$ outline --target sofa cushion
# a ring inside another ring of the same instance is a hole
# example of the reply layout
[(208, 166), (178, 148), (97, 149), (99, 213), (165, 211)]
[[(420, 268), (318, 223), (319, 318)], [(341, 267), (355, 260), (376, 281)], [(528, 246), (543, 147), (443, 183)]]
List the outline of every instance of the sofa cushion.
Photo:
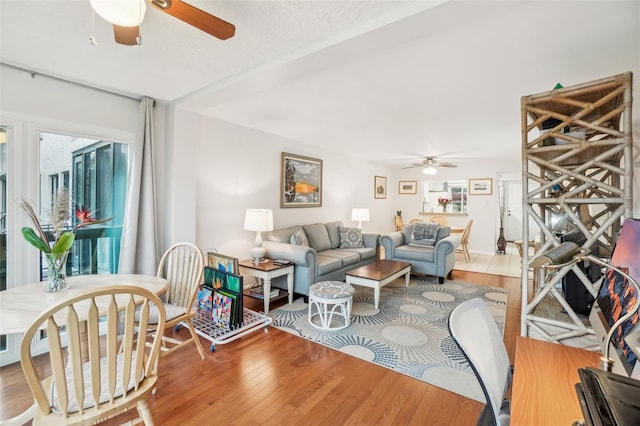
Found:
[(303, 229), (301, 228), (297, 230), (291, 235), (290, 244), (295, 245), (305, 246), (309, 246), (309, 242), (305, 233)]
[(321, 254), (317, 254), (317, 274), (316, 278), (318, 277), (337, 270), (342, 267), (342, 259), (334, 257), (326, 256)]
[(325, 224), (331, 243), (331, 248), (339, 248), (341, 239), (340, 238), (340, 233), (339, 228), (344, 224), (339, 221), (332, 222), (326, 223)]
[(364, 248), (359, 248), (341, 249), (341, 251), (348, 251), (358, 253), (361, 261), (369, 260), (371, 259), (375, 259), (377, 255), (377, 251), (375, 247), (362, 247)]
[(309, 242), (309, 246), (314, 249), (318, 252), (325, 250), (331, 249), (331, 243), (327, 229), (324, 224), (320, 223), (315, 224), (307, 225), (302, 225)]
[(266, 240), (268, 241), (291, 244), (291, 237), (294, 232), (298, 230), (302, 230), (302, 226), (297, 225), (286, 228), (278, 230), (270, 231), (266, 236)]
[(426, 222), (419, 222), (414, 224), (409, 242), (410, 245), (419, 246), (434, 246), (436, 242), (436, 238), (438, 233), (439, 227), (438, 223)]
[(450, 234), (450, 229), (452, 229), (448, 226), (440, 226), (438, 230), (438, 235), (437, 233), (436, 241), (440, 241), (441, 239), (449, 236)]
[(340, 249), (349, 248), (360, 248), (364, 247), (364, 242), (362, 233), (362, 229), (344, 227), (340, 225), (339, 229), (340, 235)]
[(342, 267), (347, 266), (355, 264), (360, 262), (361, 258), (359, 253), (354, 251), (341, 249), (332, 249), (326, 250), (319, 253), (324, 256), (332, 257), (337, 258), (342, 260)]
[(394, 255), (394, 259), (403, 260), (412, 260), (426, 262), (434, 262), (434, 255), (435, 251), (434, 247), (403, 245), (395, 249)]

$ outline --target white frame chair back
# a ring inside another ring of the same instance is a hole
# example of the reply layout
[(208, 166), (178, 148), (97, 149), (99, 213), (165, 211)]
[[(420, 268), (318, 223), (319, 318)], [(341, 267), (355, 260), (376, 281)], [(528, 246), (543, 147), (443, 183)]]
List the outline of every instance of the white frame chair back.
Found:
[[(166, 294), (165, 305), (167, 312), (166, 328), (176, 328), (180, 325), (184, 325), (189, 329), (191, 337), (185, 340), (181, 340), (167, 336), (163, 336), (163, 355), (177, 349), (187, 343), (194, 342), (201, 358), (205, 359), (205, 354), (191, 320), (195, 315), (194, 303), (199, 287), (203, 282), (203, 277), (205, 260), (203, 252), (196, 245), (186, 242), (181, 242), (173, 245), (166, 250), (161, 259), (157, 271), (157, 276), (167, 279), (169, 287)], [(182, 308), (184, 313), (173, 315), (174, 307)]]
[(452, 337), (467, 359), (475, 374), (481, 386), (487, 402), (485, 409), (490, 411), (492, 423), (484, 423), (487, 418), (485, 411), (480, 417), (478, 424), (508, 425), (509, 421), (509, 411), (508, 400), (505, 404), (505, 397), (512, 381), (512, 376), (509, 358), (500, 332), (484, 301), (478, 298), (474, 298), (459, 305), (449, 314), (449, 329)]
[[(80, 424), (92, 424), (109, 418), (136, 406), (142, 421), (146, 424), (153, 424), (153, 419), (144, 399), (155, 388), (157, 380), (157, 366), (165, 320), (164, 309), (159, 309), (158, 324), (162, 329), (149, 344), (144, 337), (150, 327), (149, 316), (152, 305), (162, 306), (161, 300), (148, 290), (133, 286), (114, 286), (91, 291), (69, 299), (48, 310), (36, 318), (23, 337), (21, 345), (21, 363), (28, 384), (34, 396), (36, 407), (33, 420), (33, 425)], [(42, 330), (46, 330), (49, 347), (49, 358), (50, 368), (36, 367), (31, 350), (33, 337)], [(103, 317), (107, 335), (101, 337), (99, 323)], [(101, 316), (97, 306), (106, 306), (107, 316)], [(53, 371), (52, 375), (44, 378), (40, 371)], [(69, 345), (65, 348), (63, 344), (65, 336)]]

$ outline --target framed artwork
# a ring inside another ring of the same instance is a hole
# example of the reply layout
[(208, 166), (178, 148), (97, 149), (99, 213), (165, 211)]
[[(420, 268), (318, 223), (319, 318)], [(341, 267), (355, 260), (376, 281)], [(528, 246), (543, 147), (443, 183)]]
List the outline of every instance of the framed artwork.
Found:
[(208, 252), (206, 257), (207, 261), (207, 266), (214, 268), (221, 271), (226, 272), (233, 274), (239, 274), (238, 263), (238, 259), (233, 257), (220, 254), (216, 252)]
[(280, 203), (280, 208), (301, 207), (322, 207), (322, 160), (283, 152), (281, 156), (281, 180)]
[(401, 194), (416, 194), (417, 192), (417, 181), (399, 181), (398, 188), (398, 193)]
[(483, 178), (481, 179), (469, 179), (468, 190), (469, 195), (492, 195), (492, 188), (493, 178)]
[(387, 195), (387, 179), (386, 177), (378, 176), (374, 176), (374, 198), (377, 199), (385, 199)]

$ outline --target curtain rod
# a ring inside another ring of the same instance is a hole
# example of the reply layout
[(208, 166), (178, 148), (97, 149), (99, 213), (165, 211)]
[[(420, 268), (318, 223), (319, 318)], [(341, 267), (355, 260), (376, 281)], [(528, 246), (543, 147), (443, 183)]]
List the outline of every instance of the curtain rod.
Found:
[(19, 71), (25, 72), (31, 75), (32, 78), (39, 76), (80, 87), (97, 91), (137, 101), (141, 101), (141, 97), (137, 97), (121, 93), (79, 82), (55, 76), (48, 74), (35, 71), (24, 68), (14, 65), (1, 62), (0, 61), (0, 65), (9, 68)]

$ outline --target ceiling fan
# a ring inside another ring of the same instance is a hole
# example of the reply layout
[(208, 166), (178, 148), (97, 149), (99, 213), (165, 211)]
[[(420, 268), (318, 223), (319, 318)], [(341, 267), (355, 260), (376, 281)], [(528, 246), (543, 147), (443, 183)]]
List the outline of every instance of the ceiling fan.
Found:
[(436, 167), (456, 168), (457, 165), (447, 162), (439, 162), (436, 157), (427, 157), (421, 162), (423, 163), (415, 164), (415, 163), (410, 166), (402, 168), (405, 169), (419, 167), (423, 167), (422, 173), (432, 175), (437, 173)]
[[(143, 20), (146, 9), (145, 0), (89, 0), (96, 13), (104, 19), (113, 24), (115, 40), (118, 44), (129, 45), (137, 45), (141, 44), (139, 27)], [(181, 0), (148, 0), (154, 7), (221, 40), (225, 40), (234, 36), (235, 32), (235, 26), (194, 6)], [(93, 44), (96, 40), (90, 40)]]

